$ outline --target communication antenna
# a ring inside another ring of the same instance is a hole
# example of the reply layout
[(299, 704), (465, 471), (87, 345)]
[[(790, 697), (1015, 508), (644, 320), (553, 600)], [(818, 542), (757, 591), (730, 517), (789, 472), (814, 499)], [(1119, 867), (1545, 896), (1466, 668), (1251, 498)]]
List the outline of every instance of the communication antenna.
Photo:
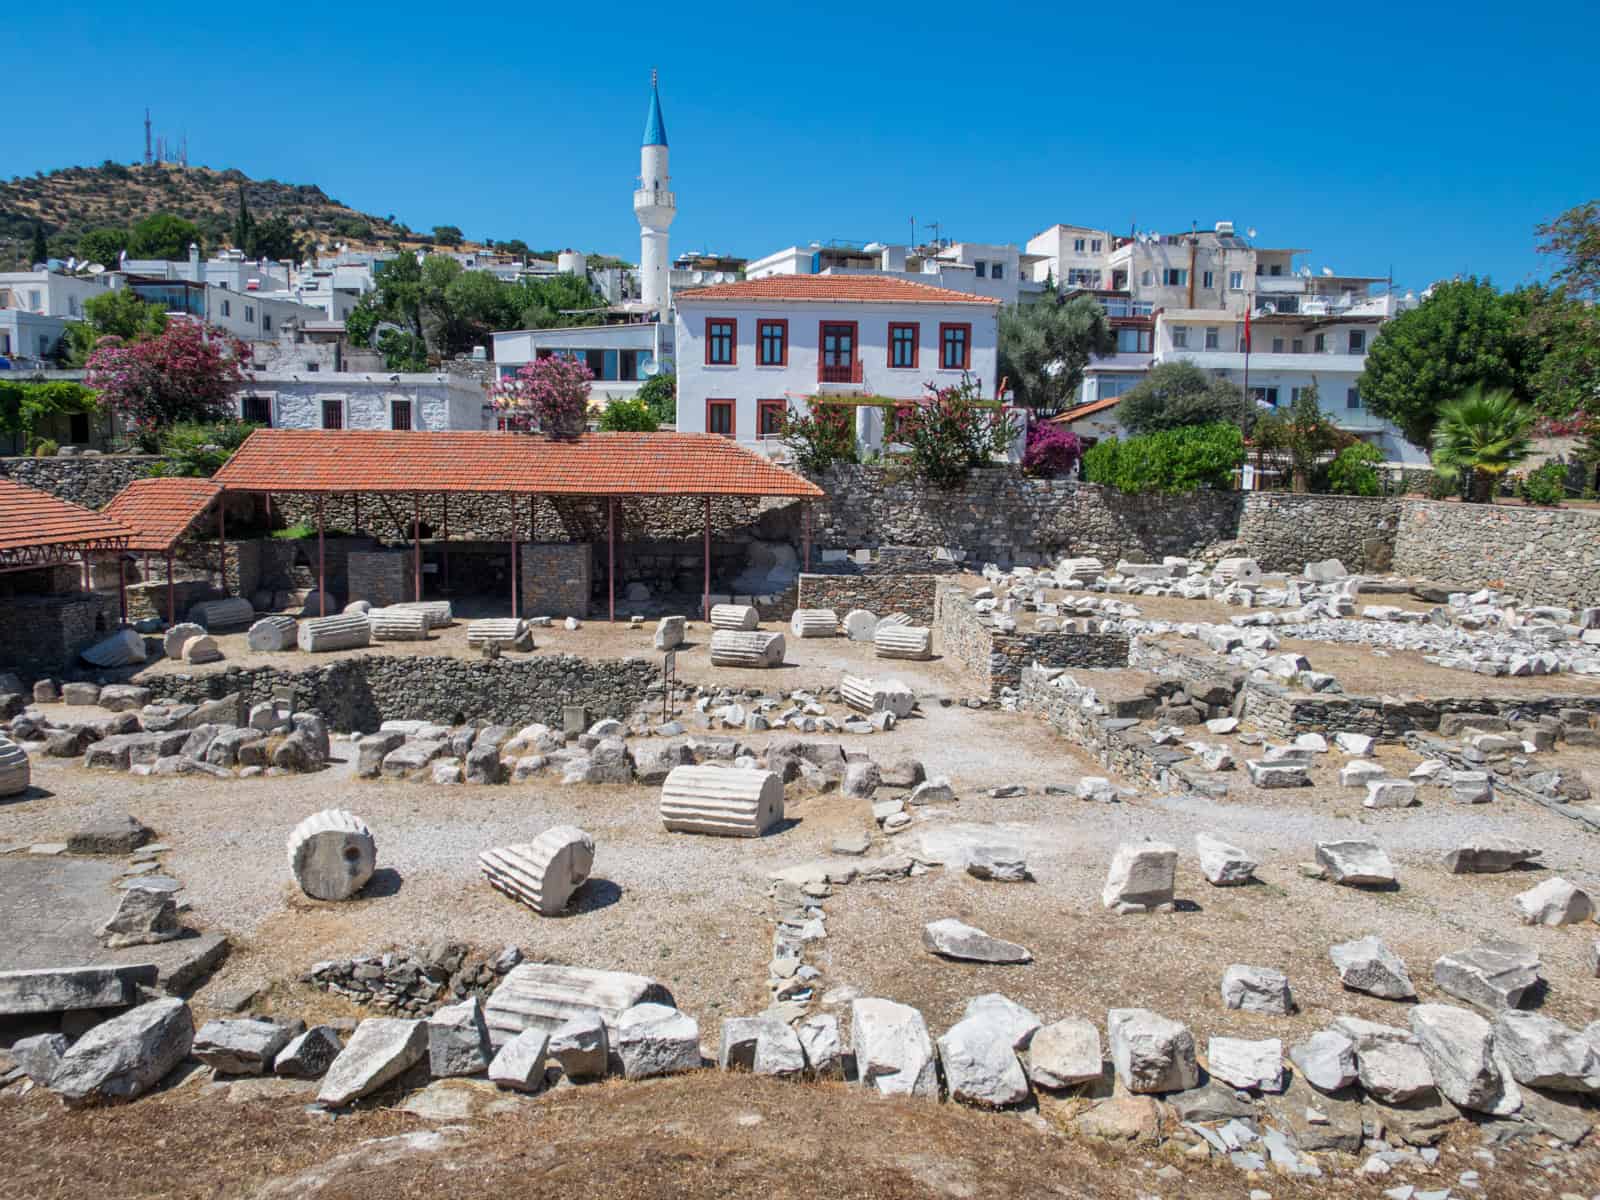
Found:
[(150, 111), (147, 106), (144, 121), (144, 133), (145, 137), (144, 154), (144, 164), (147, 168), (152, 165), (152, 144)]

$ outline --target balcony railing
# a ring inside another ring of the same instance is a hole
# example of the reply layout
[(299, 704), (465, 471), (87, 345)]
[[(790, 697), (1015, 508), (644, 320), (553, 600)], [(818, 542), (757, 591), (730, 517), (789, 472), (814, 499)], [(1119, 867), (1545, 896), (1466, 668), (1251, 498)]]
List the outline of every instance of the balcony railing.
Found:
[(675, 193), (664, 189), (635, 189), (633, 202), (635, 209), (650, 206), (659, 206), (672, 208), (676, 207)]
[(858, 384), (863, 381), (861, 361), (857, 360), (852, 363), (838, 364), (829, 364), (818, 361), (818, 383)]

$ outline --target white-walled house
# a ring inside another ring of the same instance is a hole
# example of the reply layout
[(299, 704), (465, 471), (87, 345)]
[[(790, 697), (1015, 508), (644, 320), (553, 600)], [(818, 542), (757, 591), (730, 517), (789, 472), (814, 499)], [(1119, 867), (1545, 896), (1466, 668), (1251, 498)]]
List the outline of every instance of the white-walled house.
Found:
[(1038, 298), (1044, 289), (1030, 277), (1034, 256), (1019, 253), (1014, 245), (984, 244), (959, 242), (927, 247), (872, 242), (864, 246), (835, 244), (788, 247), (745, 264), (744, 271), (746, 279), (766, 278), (776, 275), (880, 275), (988, 297), (1012, 305)]
[(594, 375), (590, 393), (591, 403), (604, 407), (609, 401), (633, 397), (652, 374), (673, 372), (672, 327), (655, 321), (626, 323), (497, 332), (492, 335), (494, 361), (499, 378), (513, 377), (519, 368), (538, 358), (556, 356), (584, 361)]
[[(999, 300), (892, 277), (824, 274), (777, 275), (677, 293), (677, 428), (684, 432), (716, 432), (756, 446), (775, 443), (784, 411), (804, 412), (818, 396), (856, 396), (917, 400), (925, 396), (927, 383), (944, 388), (972, 375), (986, 398), (995, 396)], [(856, 408), (857, 437), (870, 449), (881, 444), (883, 409), (871, 405)]]
[(413, 430), (482, 430), (488, 427), (485, 392), (477, 379), (445, 373), (255, 372), (237, 390), (237, 413), (240, 419), (275, 428), (302, 429)]

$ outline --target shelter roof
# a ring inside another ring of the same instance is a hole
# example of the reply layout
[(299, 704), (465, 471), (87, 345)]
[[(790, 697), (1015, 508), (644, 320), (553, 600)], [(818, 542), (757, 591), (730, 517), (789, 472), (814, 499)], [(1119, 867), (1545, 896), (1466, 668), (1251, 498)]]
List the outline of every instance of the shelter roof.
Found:
[(126, 548), (134, 551), (165, 552), (170, 550), (221, 493), (221, 488), (209, 479), (174, 477), (133, 480), (104, 507), (103, 514), (118, 520), (134, 532)]
[(486, 493), (598, 495), (719, 495), (824, 497), (822, 488), (721, 435), (671, 432), (585, 434), (575, 439), (555, 439), (523, 433), (467, 431), (346, 431), (259, 429), (251, 434), (213, 479), (227, 490), (295, 493)]
[(131, 531), (119, 521), (52, 495), (0, 477), (0, 557), (40, 548), (119, 549), (123, 547)]

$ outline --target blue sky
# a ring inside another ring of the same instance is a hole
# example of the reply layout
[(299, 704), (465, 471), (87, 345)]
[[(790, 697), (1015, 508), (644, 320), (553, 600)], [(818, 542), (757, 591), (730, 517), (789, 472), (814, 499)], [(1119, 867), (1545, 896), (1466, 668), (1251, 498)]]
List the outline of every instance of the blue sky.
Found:
[(420, 227), (456, 223), (469, 234), (638, 256), (630, 202), (652, 66), (659, 66), (679, 209), (671, 246), (754, 256), (811, 239), (906, 240), (914, 219), (961, 240), (1019, 243), (1055, 222), (1170, 231), (1230, 218), (1266, 246), (1311, 247), (1301, 264), (1383, 276), (1414, 288), (1457, 273), (1487, 274), (1504, 287), (1548, 274), (1549, 264), (1533, 251), (1533, 225), (1600, 192), (1600, 139), (1593, 116), (1595, 6), (1591, 3), (1210, 7), (1150, 3), (1132, 8), (1014, 4), (818, 5), (395, 6), (288, 11), (275, 23), (272, 6), (133, 7), (93, 2), (72, 6), (12, 5), (7, 18), (9, 96), (52, 98), (16, 108), (0, 157), (0, 176), (139, 156), (146, 103), (160, 132), (188, 135), (191, 161), (320, 186), (342, 202)]

